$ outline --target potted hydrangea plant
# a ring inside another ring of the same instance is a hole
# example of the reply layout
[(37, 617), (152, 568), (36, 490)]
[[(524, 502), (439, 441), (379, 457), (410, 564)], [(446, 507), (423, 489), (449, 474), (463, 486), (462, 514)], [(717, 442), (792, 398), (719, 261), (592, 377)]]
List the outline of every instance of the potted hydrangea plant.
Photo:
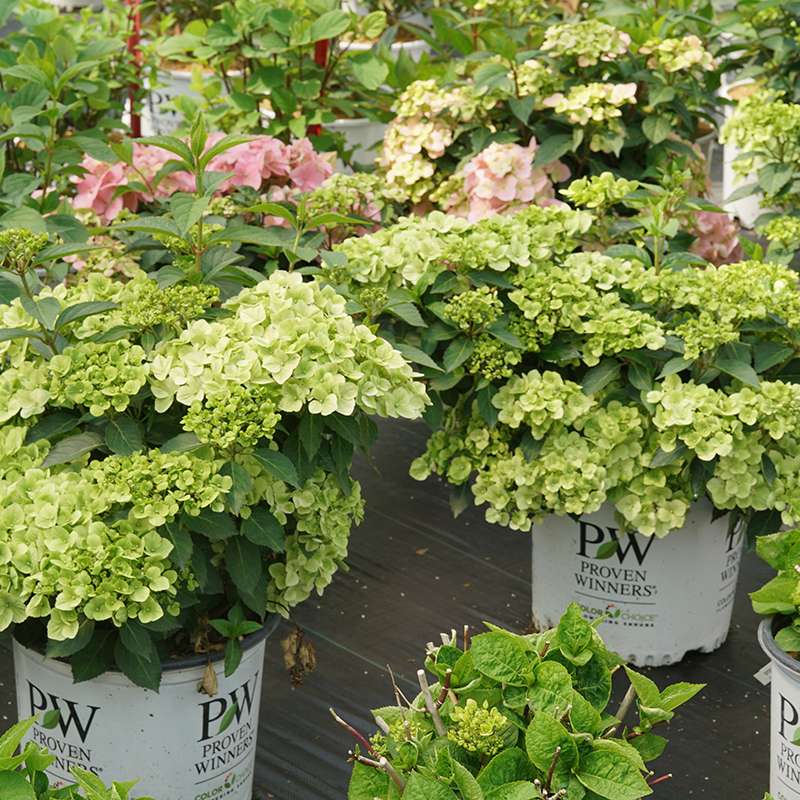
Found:
[[(38, 269), (76, 250), (19, 229), (0, 233), (2, 264), (20, 296), (1, 308), (0, 437), (0, 540), (8, 555), (0, 579), (0, 629), (13, 628), (20, 717), (55, 709), (62, 711), (57, 739), (75, 754), (76, 766), (125, 779), (141, 778), (141, 790), (170, 797), (194, 796), (199, 780), (207, 791), (225, 785), (231, 799), (250, 800), (264, 639), (291, 608), (325, 587), (346, 557), (348, 536), (364, 510), (358, 485), (349, 477), (354, 448), (367, 449), (376, 431), (369, 415), (417, 417), (427, 403), (425, 391), (397, 350), (351, 319), (340, 295), (283, 270), (219, 303), (219, 287), (203, 282), (204, 273), (187, 271), (184, 280), (161, 287), (141, 271), (125, 283), (94, 274), (71, 285), (41, 286)], [(50, 772), (71, 781), (67, 766)]]
[(473, 197), (501, 202), (518, 202), (524, 193), (546, 202), (552, 198), (552, 182), (561, 183), (570, 175), (581, 177), (607, 170), (629, 178), (656, 174), (676, 158), (695, 164), (700, 182), (705, 184), (705, 169), (697, 142), (714, 128), (713, 112), (719, 80), (717, 64), (702, 37), (679, 26), (664, 28), (661, 19), (631, 33), (596, 19), (579, 19), (545, 26), (535, 23), (522, 31), (499, 33), (489, 26), (482, 51), (477, 45), (472, 58), (435, 79), (425, 75), (408, 85), (395, 103), (395, 116), (386, 133), (380, 165), (390, 183), (405, 191), (409, 202), (458, 212), (473, 205)]
[[(454, 487), (452, 502), (456, 511), (474, 501), (486, 507), (486, 520), (521, 531), (533, 530), (533, 613), (540, 626), (552, 625), (567, 602), (578, 601), (588, 616), (605, 619), (602, 630), (613, 648), (638, 664), (673, 662), (691, 648), (714, 649), (724, 640), (729, 625), (741, 547), (741, 520), (754, 532), (771, 532), (795, 520), (798, 375), (796, 353), (800, 307), (797, 275), (781, 265), (751, 261), (715, 266), (681, 250), (678, 224), (665, 197), (642, 213), (647, 225), (635, 236), (649, 246), (609, 245), (603, 225), (597, 238), (588, 212), (532, 206), (519, 213), (473, 222), (435, 212), (335, 246), (343, 262), (328, 267), (325, 275), (427, 375), (434, 402), (426, 417), (434, 429), (425, 454), (412, 464), (412, 476), (439, 474)], [(594, 193), (614, 195), (617, 187), (599, 183)]]
[(771, 705), (770, 724), (770, 789), (778, 798), (800, 793), (800, 776), (795, 766), (800, 754), (800, 626), (800, 530), (793, 529), (758, 538), (756, 545), (758, 555), (776, 571), (776, 576), (750, 596), (754, 610), (765, 617), (758, 630), (759, 642), (770, 660)]
[[(420, 797), (447, 800), (480, 800), (505, 797), (545, 800), (572, 797), (636, 800), (653, 794), (653, 788), (672, 776), (655, 774), (647, 763), (661, 756), (668, 742), (653, 729), (673, 718), (675, 710), (704, 687), (700, 684), (678, 683), (660, 690), (652, 680), (625, 666), (629, 687), (618, 710), (608, 712), (614, 675), (622, 669), (623, 661), (608, 649), (575, 603), (565, 611), (556, 628), (532, 635), (519, 635), (490, 625), (490, 631), (460, 640), (455, 631), (443, 637), (441, 646), (428, 645), (424, 669), (418, 671), (420, 693), (410, 701), (397, 692), (397, 704), (372, 711), (379, 731), (368, 739), (334, 714), (357, 741), (349, 756), (354, 763), (348, 794), (349, 800), (377, 800)], [(633, 724), (627, 718), (635, 702), (639, 720)], [(435, 684), (428, 681), (426, 670), (435, 677)]]

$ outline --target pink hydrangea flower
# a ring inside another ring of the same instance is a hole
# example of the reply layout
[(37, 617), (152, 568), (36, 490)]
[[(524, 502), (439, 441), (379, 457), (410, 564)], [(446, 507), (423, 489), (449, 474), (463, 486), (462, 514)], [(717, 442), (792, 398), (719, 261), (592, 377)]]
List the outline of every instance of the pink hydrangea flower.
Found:
[(311, 142), (306, 138), (294, 141), (289, 147), (289, 179), (297, 190), (303, 192), (310, 191), (317, 188), (332, 174), (334, 170), (331, 158), (325, 154), (321, 154), (315, 151)]
[(132, 192), (114, 196), (118, 189), (128, 183), (126, 164), (119, 163), (111, 164), (99, 161), (86, 154), (82, 164), (86, 174), (76, 179), (76, 195), (73, 200), (73, 206), (77, 209), (90, 209), (106, 224), (112, 222), (124, 207), (134, 211), (138, 206), (138, 196)]
[[(151, 145), (133, 143), (133, 167), (121, 163), (107, 164), (86, 156), (81, 165), (86, 173), (76, 180), (77, 194), (73, 202), (74, 208), (90, 208), (107, 224), (125, 208), (135, 211), (140, 201), (149, 202), (170, 197), (177, 192), (195, 192), (195, 177), (184, 171), (171, 172), (155, 183), (156, 176), (168, 161), (174, 158), (171, 152)], [(288, 145), (271, 136), (259, 136), (214, 157), (209, 164), (209, 171), (231, 173), (216, 190), (220, 195), (245, 186), (257, 190), (287, 186), (293, 193), (310, 191), (321, 185), (334, 171), (330, 155), (316, 152), (308, 139), (297, 140)], [(132, 182), (143, 184), (149, 189), (129, 192), (117, 197), (113, 196), (117, 189)], [(214, 146), (225, 134), (216, 133), (209, 135), (207, 148)]]
[(556, 202), (553, 181), (560, 182), (569, 178), (569, 169), (560, 162), (553, 162), (544, 168), (532, 166), (538, 145), (533, 137), (527, 145), (493, 143), (468, 162), (463, 169), (463, 199), (452, 204), (448, 209), (452, 213), (456, 213), (473, 222), (491, 215), (519, 209), (532, 203), (549, 204)]
[(743, 253), (738, 236), (740, 230), (736, 221), (724, 212), (700, 211), (694, 217), (694, 228), (693, 232), (697, 237), (691, 247), (691, 251), (717, 266), (742, 261)]

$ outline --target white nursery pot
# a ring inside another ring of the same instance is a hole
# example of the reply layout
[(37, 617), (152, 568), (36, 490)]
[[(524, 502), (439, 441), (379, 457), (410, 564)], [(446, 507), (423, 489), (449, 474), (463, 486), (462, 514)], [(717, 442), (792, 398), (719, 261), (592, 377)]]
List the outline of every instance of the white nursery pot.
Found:
[(758, 632), (759, 642), (771, 661), (770, 768), (770, 791), (775, 800), (800, 800), (800, 747), (791, 743), (800, 724), (800, 662), (790, 657), (776, 645), (773, 635), (773, 619), (766, 619), (761, 624)]
[[(599, 511), (577, 517), (551, 515), (533, 529), (532, 608), (534, 623), (541, 629), (555, 626), (568, 604), (576, 601), (590, 620), (606, 615), (598, 630), (609, 648), (637, 666), (657, 666), (679, 662), (690, 649), (711, 652), (723, 643), (728, 633), (738, 577), (743, 537), (739, 531), (729, 535), (727, 517), (711, 521), (711, 505), (703, 501), (690, 508), (684, 527), (662, 538), (623, 533), (615, 519), (613, 506), (607, 502)], [(597, 558), (598, 548), (617, 539), (619, 548), (608, 558)]]
[(366, 165), (374, 163), (378, 152), (373, 146), (382, 141), (387, 127), (385, 123), (377, 122), (367, 119), (340, 119), (330, 123), (325, 124), (325, 128), (333, 132), (342, 133), (349, 149), (353, 149), (353, 159), (357, 162)]
[(86, 8), (90, 8), (96, 11), (100, 10), (103, 6), (103, 0), (46, 0), (47, 3), (57, 8), (64, 10), (72, 10)]
[[(161, 800), (252, 800), (252, 794), (265, 642), (277, 625), (277, 619), (268, 621), (263, 629), (243, 641), (244, 654), (240, 665), (231, 677), (225, 678), (222, 659), (213, 661), (218, 683), (218, 693), (212, 697), (198, 691), (208, 662), (202, 655), (164, 666), (159, 693), (136, 686), (120, 673), (109, 672), (87, 682), (73, 683), (69, 665), (46, 657), (13, 641), (18, 713), (20, 720), (57, 708), (62, 712), (55, 728), (49, 730), (35, 724), (26, 737), (51, 751), (57, 759), (47, 771), (54, 787), (73, 783), (69, 768), (77, 766), (95, 773), (107, 782), (138, 780), (131, 797), (151, 796)], [(224, 714), (235, 703), (238, 710), (228, 728), (218, 731)]]
[[(144, 136), (155, 135), (165, 135), (173, 133), (183, 121), (181, 116), (174, 108), (168, 108), (167, 104), (172, 102), (178, 97), (185, 96), (199, 100), (200, 96), (195, 90), (191, 88), (192, 74), (191, 70), (159, 69), (159, 87), (150, 89), (142, 110), (142, 131)], [(241, 72), (235, 70), (228, 73), (232, 77), (240, 76)], [(223, 84), (222, 93), (228, 94)], [(209, 71), (208, 76), (213, 77)]]
[[(765, 212), (761, 202), (761, 194), (754, 194), (742, 199), (731, 202), (726, 202), (728, 197), (739, 187), (756, 181), (755, 174), (742, 179), (733, 169), (733, 165), (740, 152), (739, 148), (731, 143), (723, 144), (722, 207), (730, 214), (736, 216), (744, 227), (751, 228), (760, 215)], [(743, 80), (728, 84), (722, 89), (723, 95), (729, 99), (735, 96), (736, 89), (753, 84), (752, 80)], [(726, 122), (735, 112), (735, 106), (725, 105), (724, 110)]]

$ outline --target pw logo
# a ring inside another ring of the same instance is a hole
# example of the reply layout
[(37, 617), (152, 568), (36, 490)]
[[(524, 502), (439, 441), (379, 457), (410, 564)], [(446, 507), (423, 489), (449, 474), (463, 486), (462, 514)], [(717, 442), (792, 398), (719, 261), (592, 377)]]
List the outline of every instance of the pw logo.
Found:
[(252, 679), (233, 691), (227, 697), (218, 697), (203, 703), (198, 704), (202, 710), (202, 735), (199, 741), (203, 742), (217, 735), (210, 732), (210, 727), (212, 723), (223, 718), (231, 704), (235, 707), (236, 724), (240, 723), (243, 716), (250, 716), (258, 678), (257, 672)]
[[(609, 543), (616, 543), (616, 548), (615, 552), (620, 564), (624, 563), (630, 552), (641, 567), (656, 537), (648, 537), (643, 545), (638, 537), (625, 534), (620, 535), (618, 529), (611, 527), (604, 529), (597, 525), (579, 519), (580, 537), (580, 544), (578, 556), (594, 558), (600, 546)], [(590, 555), (589, 548), (593, 548)]]
[(45, 712), (52, 709), (59, 711), (58, 723), (63, 736), (68, 736), (70, 731), (73, 726), (82, 743), (85, 743), (96, 714), (101, 708), (94, 706), (83, 706), (73, 701), (58, 697), (54, 694), (46, 693), (30, 681), (28, 681), (30, 706), (30, 716), (34, 716), (41, 712)]
[(787, 698), (782, 693), (780, 696), (780, 722), (779, 735), (785, 740), (792, 741), (791, 732), (787, 737), (787, 727), (794, 728), (800, 721), (800, 714), (796, 706)]

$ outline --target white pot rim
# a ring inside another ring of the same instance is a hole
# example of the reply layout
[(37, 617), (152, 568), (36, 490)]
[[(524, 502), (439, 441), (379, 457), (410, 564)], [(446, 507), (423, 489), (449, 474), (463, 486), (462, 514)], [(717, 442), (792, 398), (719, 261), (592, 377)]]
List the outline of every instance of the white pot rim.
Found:
[(786, 671), (790, 673), (796, 680), (800, 681), (800, 661), (792, 658), (780, 648), (778, 647), (774, 637), (774, 629), (781, 618), (778, 616), (773, 616), (761, 621), (758, 630), (758, 640), (762, 649), (772, 662), (777, 664)]
[[(166, 673), (206, 666), (209, 662), (216, 663), (224, 659), (224, 651), (219, 651), (211, 653), (194, 655), (162, 662), (162, 672)], [(258, 645), (273, 634), (277, 628), (281, 618), (276, 614), (269, 614), (261, 629), (243, 638), (241, 644), (243, 653), (247, 652)], [(37, 658), (52, 665), (58, 665), (70, 671), (67, 662), (49, 657), (30, 646), (21, 642), (14, 635), (14, 645), (32, 654)], [(102, 678), (106, 676), (110, 678), (125, 676), (117, 670), (110, 670), (97, 677)]]

